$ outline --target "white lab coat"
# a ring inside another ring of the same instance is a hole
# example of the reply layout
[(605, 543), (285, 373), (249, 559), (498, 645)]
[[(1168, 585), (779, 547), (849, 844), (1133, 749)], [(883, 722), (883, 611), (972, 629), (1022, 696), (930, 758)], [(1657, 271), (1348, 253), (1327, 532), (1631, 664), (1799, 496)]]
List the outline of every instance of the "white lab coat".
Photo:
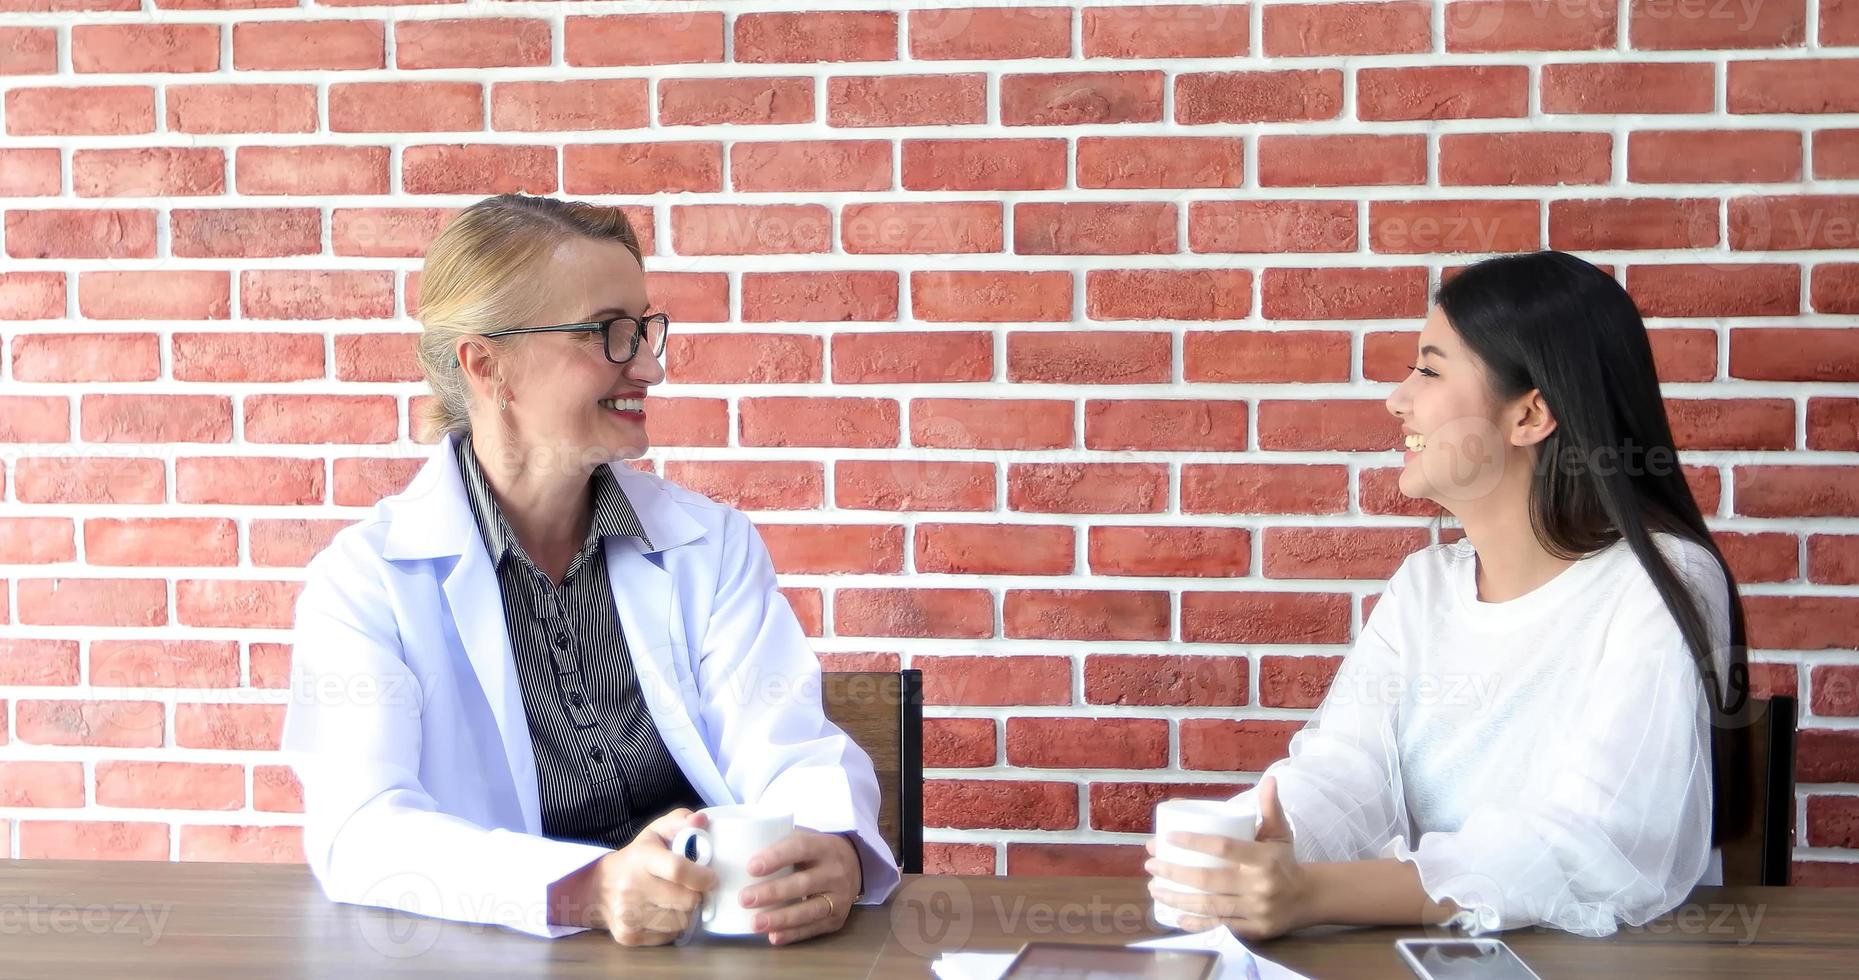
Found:
[[(305, 788), (305, 857), (327, 896), (334, 901), (399, 909), (452, 920), (493, 923), (551, 939), (581, 930), (547, 923), (548, 886), (610, 851), (603, 847), (542, 837), (535, 761), (493, 567), (474, 521), (448, 436), (402, 494), (382, 500), (368, 518), (344, 530), (312, 562), (297, 607), (290, 699), (281, 745)], [(826, 832), (855, 832), (868, 905), (884, 901), (899, 881), (895, 860), (877, 828), (878, 788), (869, 756), (821, 713), (818, 662), (777, 583), (760, 535), (741, 512), (623, 464), (610, 464), (652, 543), (631, 537), (607, 538), (604, 549), (617, 609), (647, 706), (668, 750), (707, 805), (758, 801), (792, 810), (798, 825)]]

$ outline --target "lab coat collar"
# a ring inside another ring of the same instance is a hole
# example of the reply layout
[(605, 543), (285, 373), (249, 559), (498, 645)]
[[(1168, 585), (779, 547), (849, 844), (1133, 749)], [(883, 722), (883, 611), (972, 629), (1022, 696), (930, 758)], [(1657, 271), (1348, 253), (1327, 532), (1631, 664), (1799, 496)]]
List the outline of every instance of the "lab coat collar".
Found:
[[(389, 526), (382, 554), (390, 561), (457, 558), (439, 577), (458, 636), (496, 722), (527, 833), (541, 834), (540, 804), (534, 756), (494, 570), (472, 514), (454, 450), (455, 436), (446, 436), (405, 492), (381, 502)], [(666, 745), (707, 802), (730, 802), (729, 790), (682, 700), (676, 656), (682, 637), (677, 618), (666, 613), (675, 608), (673, 580), (660, 553), (703, 537), (705, 526), (686, 513), (664, 482), (621, 463), (609, 465), (650, 538), (612, 537), (605, 551), (616, 609), (631, 650), (642, 695)]]
[[(456, 434), (448, 433), (433, 449), (427, 461), (403, 493), (382, 500), (381, 507), (390, 523), (382, 554), (390, 561), (462, 556), (471, 545), (483, 546), (475, 532), (476, 523), (466, 496), (466, 488), (455, 457)], [(650, 541), (631, 539), (646, 553), (656, 553), (689, 543), (704, 535), (704, 526), (687, 514), (659, 480), (622, 462), (607, 464), (626, 496)]]

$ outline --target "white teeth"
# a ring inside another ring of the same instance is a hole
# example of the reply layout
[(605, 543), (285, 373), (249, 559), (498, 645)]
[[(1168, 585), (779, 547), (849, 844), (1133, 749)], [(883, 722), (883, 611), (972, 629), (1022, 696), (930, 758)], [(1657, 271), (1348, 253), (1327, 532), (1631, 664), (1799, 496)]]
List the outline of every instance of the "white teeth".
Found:
[(644, 412), (644, 406), (643, 399), (632, 398), (634, 399), (603, 399), (598, 403), (608, 409), (617, 411)]
[(1404, 437), (1405, 446), (1410, 451), (1419, 452), (1425, 449), (1425, 437), (1421, 435), (1408, 435)]

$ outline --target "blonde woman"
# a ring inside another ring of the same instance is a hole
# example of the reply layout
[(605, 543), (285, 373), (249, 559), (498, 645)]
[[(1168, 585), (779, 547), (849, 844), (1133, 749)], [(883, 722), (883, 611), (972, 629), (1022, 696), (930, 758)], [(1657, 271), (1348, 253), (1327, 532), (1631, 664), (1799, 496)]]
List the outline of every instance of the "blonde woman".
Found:
[(306, 858), (330, 899), (505, 926), (549, 939), (594, 927), (631, 946), (676, 939), (716, 875), (667, 848), (703, 805), (758, 802), (794, 812), (797, 831), (752, 859), (751, 874), (793, 864), (795, 873), (741, 891), (768, 941), (779, 945), (840, 929), (853, 903), (883, 901), (899, 874), (876, 825), (878, 793), (870, 758), (821, 714), (817, 661), (781, 592), (761, 538), (742, 513), (621, 463), (647, 450), (648, 389), (660, 382), (668, 317), (652, 310), (637, 237), (620, 209), (508, 194), (479, 202), (458, 215), (428, 250), (421, 281), (419, 360), (433, 392), (423, 422), (441, 438), (411, 486), (344, 531), (312, 563), (297, 609), (292, 691), (283, 741), (304, 786)]

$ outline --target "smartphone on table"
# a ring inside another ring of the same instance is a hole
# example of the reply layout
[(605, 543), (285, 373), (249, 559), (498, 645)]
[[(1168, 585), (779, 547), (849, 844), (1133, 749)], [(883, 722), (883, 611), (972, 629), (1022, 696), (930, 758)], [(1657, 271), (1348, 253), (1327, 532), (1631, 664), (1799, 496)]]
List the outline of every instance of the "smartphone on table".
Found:
[(1540, 980), (1537, 974), (1504, 942), (1494, 939), (1410, 939), (1396, 940), (1396, 951), (1415, 975), (1423, 980)]

